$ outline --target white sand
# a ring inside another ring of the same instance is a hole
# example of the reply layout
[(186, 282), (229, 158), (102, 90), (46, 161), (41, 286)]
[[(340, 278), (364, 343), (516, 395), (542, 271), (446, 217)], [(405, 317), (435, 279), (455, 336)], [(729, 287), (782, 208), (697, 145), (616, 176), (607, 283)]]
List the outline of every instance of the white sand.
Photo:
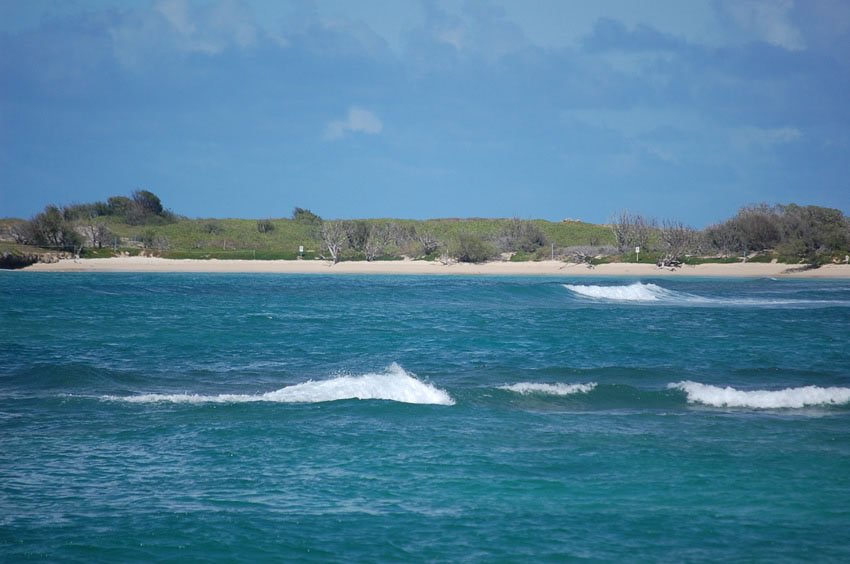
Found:
[(748, 263), (740, 264), (708, 264), (688, 266), (673, 270), (660, 268), (653, 265), (620, 263), (600, 265), (592, 268), (582, 265), (553, 261), (531, 262), (494, 262), (483, 264), (456, 264), (444, 265), (439, 262), (413, 261), (344, 262), (334, 265), (326, 261), (310, 260), (292, 261), (236, 260), (178, 260), (147, 257), (118, 257), (105, 259), (68, 259), (53, 263), (38, 263), (23, 270), (46, 272), (184, 272), (352, 274), (461, 275), (527, 275), (669, 277), (686, 276), (727, 277), (830, 278), (850, 278), (850, 265), (828, 265), (812, 270), (789, 272), (793, 267), (783, 264)]

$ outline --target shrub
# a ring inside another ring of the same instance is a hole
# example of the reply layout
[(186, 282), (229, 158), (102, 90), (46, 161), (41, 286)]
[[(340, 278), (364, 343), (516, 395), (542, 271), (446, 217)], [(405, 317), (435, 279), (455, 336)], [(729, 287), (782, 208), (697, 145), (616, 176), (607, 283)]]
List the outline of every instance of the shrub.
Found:
[(147, 190), (137, 190), (132, 193), (132, 199), (143, 215), (161, 215), (164, 210), (160, 198), (153, 193)]
[(459, 262), (478, 263), (485, 262), (496, 256), (496, 249), (487, 241), (481, 236), (465, 232), (460, 232), (453, 250), (452, 254)]
[(204, 229), (207, 234), (215, 235), (222, 234), (225, 230), (223, 226), (218, 223), (214, 222), (208, 222), (204, 224)]
[(513, 218), (502, 229), (498, 237), (499, 247), (503, 252), (522, 251), (529, 253), (533, 252), (547, 244), (547, 239), (545, 235), (538, 225), (530, 221)]
[(16, 239), (23, 243), (37, 246), (69, 250), (75, 250), (83, 245), (82, 238), (70, 222), (66, 220), (62, 210), (54, 205), (47, 205), (45, 209), (19, 228), (15, 234)]
[(121, 217), (125, 217), (133, 203), (130, 198), (123, 196), (115, 196), (108, 198), (106, 206), (107, 206), (108, 214)]
[(322, 218), (308, 209), (305, 208), (295, 207), (292, 213), (292, 220), (299, 223), (316, 226), (322, 223)]

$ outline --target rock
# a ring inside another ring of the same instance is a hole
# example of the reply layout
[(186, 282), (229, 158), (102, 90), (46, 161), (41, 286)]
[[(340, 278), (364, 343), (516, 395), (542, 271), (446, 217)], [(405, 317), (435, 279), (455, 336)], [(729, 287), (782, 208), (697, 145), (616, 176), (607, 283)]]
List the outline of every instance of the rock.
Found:
[(0, 256), (0, 269), (20, 269), (31, 265), (39, 261), (39, 255), (32, 253), (16, 253), (8, 251), (4, 251)]

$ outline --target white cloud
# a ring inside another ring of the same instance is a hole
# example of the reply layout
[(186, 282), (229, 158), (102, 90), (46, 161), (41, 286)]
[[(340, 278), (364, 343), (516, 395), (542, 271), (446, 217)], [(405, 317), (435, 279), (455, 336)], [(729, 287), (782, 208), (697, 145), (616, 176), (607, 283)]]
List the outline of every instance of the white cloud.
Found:
[(342, 138), (348, 133), (380, 134), (383, 129), (383, 123), (373, 112), (357, 107), (353, 107), (348, 110), (347, 117), (342, 120), (338, 120), (328, 123), (325, 130), (325, 138), (332, 140)]
[(159, 12), (177, 32), (183, 35), (190, 35), (194, 33), (196, 29), (191, 22), (189, 11), (189, 5), (187, 0), (161, 0), (154, 5), (155, 11)]
[(803, 134), (801, 130), (795, 127), (786, 127), (777, 128), (768, 128), (746, 127), (735, 130), (734, 135), (734, 141), (739, 145), (753, 147), (751, 146), (768, 147), (792, 143), (802, 138)]
[(756, 39), (792, 51), (804, 50), (806, 46), (802, 35), (795, 25), (791, 22), (791, 12), (794, 7), (794, 0), (732, 0), (724, 1), (721, 5), (723, 10), (737, 27)]
[(158, 0), (154, 5), (127, 12), (127, 16), (116, 22), (110, 29), (114, 53), (117, 59), (126, 66), (134, 66), (157, 55), (176, 53), (186, 54), (197, 53), (216, 55), (230, 48), (249, 48), (255, 46), (261, 31), (250, 8), (234, 0), (221, 0), (197, 5), (187, 0)]

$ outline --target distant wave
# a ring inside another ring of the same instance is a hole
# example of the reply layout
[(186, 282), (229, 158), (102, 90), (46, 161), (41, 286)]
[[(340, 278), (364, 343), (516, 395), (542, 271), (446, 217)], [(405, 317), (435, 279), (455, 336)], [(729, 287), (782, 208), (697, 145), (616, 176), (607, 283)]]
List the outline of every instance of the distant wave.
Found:
[(689, 381), (684, 381), (667, 385), (669, 389), (677, 389), (685, 392), (689, 403), (698, 403), (715, 407), (739, 407), (761, 409), (801, 408), (809, 406), (840, 405), (850, 403), (850, 388), (808, 386), (771, 391), (767, 390), (741, 391), (731, 387), (720, 387)]
[(170, 403), (236, 403), (259, 402), (298, 403), (316, 403), (350, 399), (369, 400), (386, 400), (414, 404), (454, 405), (454, 399), (445, 391), (421, 381), (394, 362), (382, 373), (372, 373), (356, 376), (340, 376), (325, 380), (309, 381), (261, 394), (225, 394), (211, 395), (189, 394), (146, 394), (131, 396), (105, 396), (107, 400), (141, 403), (165, 402)]
[(521, 382), (515, 384), (500, 386), (499, 389), (505, 390), (525, 395), (530, 394), (537, 393), (549, 395), (565, 396), (578, 393), (586, 393), (591, 391), (596, 387), (596, 383), (565, 384), (561, 383), (554, 384)]
[(843, 300), (816, 300), (773, 298), (710, 298), (667, 289), (652, 283), (637, 282), (632, 284), (607, 286), (595, 285), (579, 285), (563, 284), (564, 287), (580, 297), (600, 301), (635, 302), (647, 302), (698, 305), (779, 306), (811, 305), (818, 306), (849, 306), (850, 302)]

